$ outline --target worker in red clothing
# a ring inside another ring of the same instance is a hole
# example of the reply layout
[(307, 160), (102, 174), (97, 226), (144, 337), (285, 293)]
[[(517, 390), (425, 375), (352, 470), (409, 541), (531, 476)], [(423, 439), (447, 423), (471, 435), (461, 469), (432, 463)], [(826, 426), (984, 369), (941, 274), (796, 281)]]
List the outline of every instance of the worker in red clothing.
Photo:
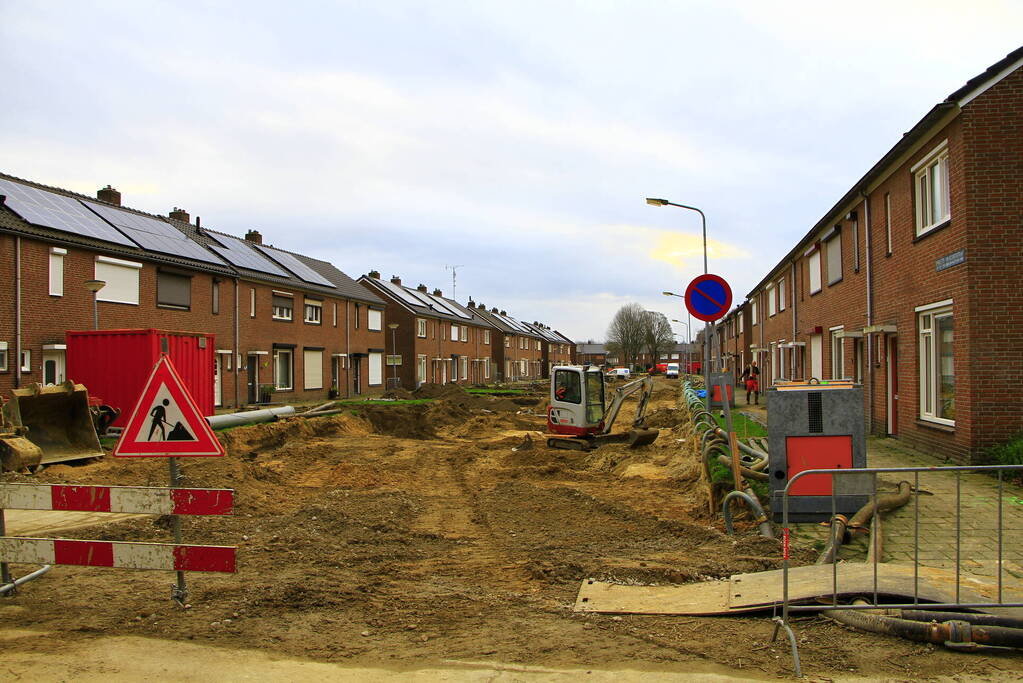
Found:
[(750, 405), (751, 394), (754, 399), (754, 404), (759, 404), (759, 379), (760, 371), (755, 360), (744, 368), (741, 378), (745, 384), (747, 405)]

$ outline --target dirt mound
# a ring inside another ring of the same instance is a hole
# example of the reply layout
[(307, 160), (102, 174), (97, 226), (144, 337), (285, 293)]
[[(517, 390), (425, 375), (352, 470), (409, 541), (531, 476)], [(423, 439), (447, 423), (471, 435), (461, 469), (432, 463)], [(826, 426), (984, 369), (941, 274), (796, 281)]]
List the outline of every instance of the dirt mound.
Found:
[(453, 397), (468, 396), (468, 393), (458, 385), (450, 384), (424, 383), (412, 392), (411, 392), (415, 399), (449, 399)]
[(647, 413), (645, 423), (648, 427), (655, 428), (673, 428), (677, 426), (681, 423), (689, 420), (689, 414), (685, 409), (664, 407)]
[(402, 388), (397, 388), (388, 391), (382, 394), (382, 398), (400, 400), (410, 400), (417, 397), (412, 392)]

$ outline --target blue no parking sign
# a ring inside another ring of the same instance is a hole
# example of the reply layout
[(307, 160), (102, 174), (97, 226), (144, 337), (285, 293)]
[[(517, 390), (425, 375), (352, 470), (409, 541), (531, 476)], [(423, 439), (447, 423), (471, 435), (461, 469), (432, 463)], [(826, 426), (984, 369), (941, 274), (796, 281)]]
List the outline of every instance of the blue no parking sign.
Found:
[(712, 274), (705, 274), (694, 278), (687, 288), (684, 297), (687, 309), (697, 319), (707, 322), (713, 322), (724, 316), (731, 307), (732, 293), (729, 285), (722, 277)]

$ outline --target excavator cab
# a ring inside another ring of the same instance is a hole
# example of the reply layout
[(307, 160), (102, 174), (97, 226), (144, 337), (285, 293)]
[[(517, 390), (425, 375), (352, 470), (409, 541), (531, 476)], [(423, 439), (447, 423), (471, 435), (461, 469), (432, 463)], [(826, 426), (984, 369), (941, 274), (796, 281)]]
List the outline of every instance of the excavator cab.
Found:
[[(557, 366), (552, 369), (548, 415), (548, 447), (589, 451), (604, 442), (620, 441), (636, 447), (650, 443), (656, 439), (659, 431), (644, 428), (643, 421), (647, 402), (652, 392), (652, 378), (644, 377), (627, 383), (616, 388), (610, 406), (605, 403), (605, 378), (598, 367)], [(619, 434), (610, 434), (625, 397), (640, 391), (635, 419), (630, 430)]]

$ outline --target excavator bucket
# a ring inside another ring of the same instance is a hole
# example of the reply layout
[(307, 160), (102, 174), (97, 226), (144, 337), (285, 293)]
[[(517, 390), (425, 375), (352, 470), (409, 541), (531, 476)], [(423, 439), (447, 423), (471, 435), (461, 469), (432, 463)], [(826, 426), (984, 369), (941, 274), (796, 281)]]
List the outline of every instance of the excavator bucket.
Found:
[(38, 465), (102, 456), (103, 451), (98, 438), (90, 409), (87, 389), (71, 381), (58, 385), (43, 387), (37, 384), (11, 391), (11, 396), (3, 408), (4, 426), (0, 428), (0, 449), (4, 470), (17, 470)]
[(628, 447), (635, 448), (652, 443), (656, 440), (659, 434), (659, 429), (634, 428), (628, 432)]

